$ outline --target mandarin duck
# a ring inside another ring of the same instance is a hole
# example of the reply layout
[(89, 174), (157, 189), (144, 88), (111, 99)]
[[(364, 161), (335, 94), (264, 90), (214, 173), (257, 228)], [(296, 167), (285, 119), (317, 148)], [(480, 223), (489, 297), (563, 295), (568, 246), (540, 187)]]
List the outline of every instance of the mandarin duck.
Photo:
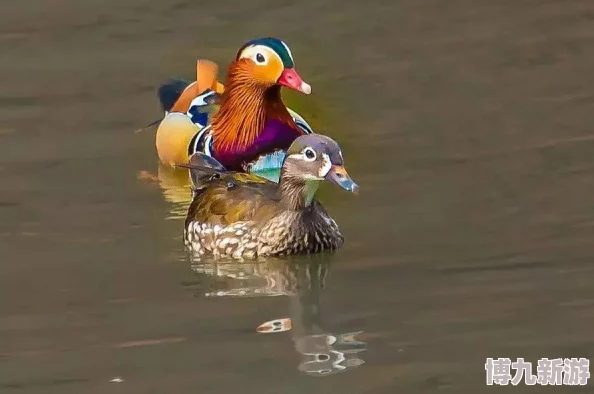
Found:
[[(296, 71), (293, 56), (288, 46), (278, 38), (258, 38), (245, 43), (238, 51), (235, 60), (229, 65), (226, 86), (216, 81), (217, 67), (213, 62), (199, 61), (197, 68), (197, 82), (192, 84), (179, 80), (173, 80), (160, 87), (159, 95), (162, 106), (169, 118), (165, 125), (161, 124), (157, 133), (157, 150), (162, 161), (172, 165), (184, 164), (193, 153), (200, 152), (214, 158), (228, 170), (246, 172), (261, 172), (265, 177), (267, 171), (272, 171), (271, 179), (276, 181), (286, 151), (296, 137), (312, 133), (312, 129), (300, 115), (286, 107), (281, 98), (282, 85), (307, 95), (311, 93), (311, 86), (304, 82)], [(208, 109), (214, 105), (220, 106), (211, 118)]]
[(288, 150), (281, 169), (279, 184), (253, 174), (229, 171), (215, 159), (200, 152), (194, 154), (187, 165), (190, 169), (193, 186), (193, 199), (188, 209), (184, 227), (184, 241), (192, 256), (211, 255), (215, 257), (247, 258), (318, 252), (337, 249), (343, 245), (343, 237), (336, 223), (314, 197), (320, 181), (328, 180), (347, 190), (357, 194), (358, 188), (345, 170), (341, 150), (337, 143), (329, 137), (317, 134), (307, 134), (295, 139)]

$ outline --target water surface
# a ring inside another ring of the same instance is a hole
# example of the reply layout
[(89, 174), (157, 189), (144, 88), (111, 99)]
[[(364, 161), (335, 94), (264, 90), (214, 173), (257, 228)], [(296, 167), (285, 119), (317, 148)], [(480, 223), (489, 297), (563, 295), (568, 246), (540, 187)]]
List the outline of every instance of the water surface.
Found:
[[(348, 4), (336, 1), (276, 2), (190, 2), (175, 0), (31, 1), (0, 5), (0, 73), (5, 76), (0, 95), (0, 387), (2, 393), (336, 393), (485, 392), (484, 358), (593, 357), (594, 351), (593, 321), (594, 161), (593, 116), (594, 56), (593, 3), (589, 0), (516, 2), (407, 0)], [(314, 88), (309, 98), (287, 93), (287, 101), (319, 131), (333, 136), (341, 143), (349, 172), (362, 189), (358, 198), (326, 184), (320, 197), (347, 237), (345, 247), (335, 255), (259, 267), (231, 267), (214, 278), (215, 268), (199, 268), (187, 262), (181, 238), (188, 179), (157, 165), (153, 132), (133, 133), (136, 129), (161, 115), (154, 92), (160, 82), (171, 76), (193, 77), (195, 58), (206, 57), (226, 65), (243, 41), (263, 34), (281, 37), (290, 44), (299, 72)], [(255, 332), (263, 322), (291, 317), (292, 330), (266, 334)], [(306, 270), (328, 265), (321, 287)], [(519, 386), (514, 392), (539, 392), (543, 388)], [(237, 289), (260, 294), (232, 296)], [(311, 354), (329, 354), (311, 364)]]

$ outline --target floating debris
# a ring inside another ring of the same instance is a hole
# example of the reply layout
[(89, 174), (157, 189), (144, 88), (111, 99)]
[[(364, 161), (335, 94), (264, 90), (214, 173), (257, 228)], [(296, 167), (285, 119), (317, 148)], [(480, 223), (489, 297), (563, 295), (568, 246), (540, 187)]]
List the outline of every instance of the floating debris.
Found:
[(256, 328), (257, 333), (275, 333), (289, 331), (292, 327), (292, 323), (290, 318), (280, 318), (282, 319), (277, 319), (265, 322)]

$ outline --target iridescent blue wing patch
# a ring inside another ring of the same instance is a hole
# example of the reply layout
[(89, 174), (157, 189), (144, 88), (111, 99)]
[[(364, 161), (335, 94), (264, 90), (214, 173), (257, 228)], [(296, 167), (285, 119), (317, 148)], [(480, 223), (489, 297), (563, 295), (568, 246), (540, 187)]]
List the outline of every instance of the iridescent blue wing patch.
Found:
[(272, 153), (261, 156), (247, 167), (247, 171), (250, 172), (277, 183), (279, 180), (280, 174), (280, 170), (284, 161), (285, 155), (286, 155), (284, 151), (277, 151)]
[(250, 172), (254, 172), (272, 169), (280, 169), (283, 163), (285, 156), (285, 151), (275, 151), (275, 152), (268, 154), (260, 156), (257, 160), (250, 164), (248, 168)]

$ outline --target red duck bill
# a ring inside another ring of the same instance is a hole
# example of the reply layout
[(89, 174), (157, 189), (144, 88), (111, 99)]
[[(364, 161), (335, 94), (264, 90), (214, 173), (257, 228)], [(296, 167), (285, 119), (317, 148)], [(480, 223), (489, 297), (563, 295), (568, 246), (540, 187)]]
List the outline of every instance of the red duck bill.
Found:
[(308, 95), (311, 93), (311, 86), (303, 80), (299, 75), (294, 68), (286, 68), (282, 73), (277, 82), (277, 83), (281, 85)]

